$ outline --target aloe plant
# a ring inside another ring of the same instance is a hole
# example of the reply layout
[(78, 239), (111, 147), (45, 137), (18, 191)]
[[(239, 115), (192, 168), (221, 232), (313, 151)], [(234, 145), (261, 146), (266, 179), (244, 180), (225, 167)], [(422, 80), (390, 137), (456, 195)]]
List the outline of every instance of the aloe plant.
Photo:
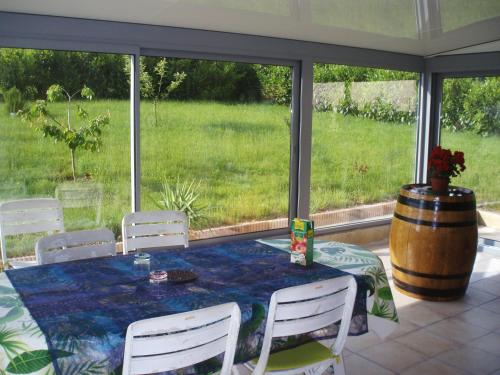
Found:
[(196, 225), (206, 218), (205, 211), (206, 211), (206, 207), (199, 205), (198, 202), (200, 195), (199, 189), (201, 185), (201, 181), (192, 180), (191, 182), (185, 181), (181, 182), (178, 176), (175, 183), (171, 183), (165, 178), (162, 185), (163, 190), (160, 192), (160, 201), (154, 201), (157, 207), (161, 209), (180, 211), (184, 212), (188, 218), (190, 224)]

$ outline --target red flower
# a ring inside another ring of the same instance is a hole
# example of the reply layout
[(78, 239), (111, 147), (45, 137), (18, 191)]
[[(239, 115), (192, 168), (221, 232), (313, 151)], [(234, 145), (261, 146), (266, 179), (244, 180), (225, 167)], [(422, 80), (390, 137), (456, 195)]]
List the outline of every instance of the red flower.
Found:
[(453, 153), (448, 149), (444, 149), (437, 145), (431, 152), (428, 163), (428, 167), (431, 178), (432, 177), (448, 178), (457, 176), (466, 169), (465, 164), (464, 153), (460, 151), (456, 151)]

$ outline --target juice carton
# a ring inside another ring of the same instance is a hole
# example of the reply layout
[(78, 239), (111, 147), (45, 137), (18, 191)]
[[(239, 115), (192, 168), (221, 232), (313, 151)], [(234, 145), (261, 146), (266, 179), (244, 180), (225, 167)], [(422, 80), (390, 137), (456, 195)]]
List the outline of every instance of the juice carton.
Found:
[(291, 262), (297, 264), (304, 266), (310, 266), (313, 262), (313, 252), (314, 230), (314, 222), (309, 220), (303, 220), (296, 218), (292, 220), (291, 229), (291, 244), (290, 248), (291, 252)]

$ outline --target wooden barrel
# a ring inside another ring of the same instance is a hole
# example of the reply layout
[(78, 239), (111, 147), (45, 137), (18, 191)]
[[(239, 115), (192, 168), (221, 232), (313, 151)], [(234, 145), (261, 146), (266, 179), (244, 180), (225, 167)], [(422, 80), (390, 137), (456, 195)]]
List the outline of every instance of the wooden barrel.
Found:
[(390, 248), (393, 278), (395, 286), (403, 293), (419, 299), (442, 301), (457, 299), (465, 294), (476, 256), (478, 238), (476, 204), (473, 190), (451, 186), (447, 194), (434, 193), (428, 185), (411, 184), (403, 186), (400, 191), (391, 227)]

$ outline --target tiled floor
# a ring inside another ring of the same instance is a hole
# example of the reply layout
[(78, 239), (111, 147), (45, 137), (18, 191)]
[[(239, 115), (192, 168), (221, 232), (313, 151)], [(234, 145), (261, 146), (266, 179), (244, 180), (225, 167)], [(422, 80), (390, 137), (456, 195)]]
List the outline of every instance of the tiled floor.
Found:
[[(370, 333), (362, 336), (348, 338), (344, 355), (347, 374), (354, 375), (389, 374), (455, 375), (468, 374), (485, 374), (500, 375), (500, 257), (485, 253), (478, 253), (472, 278), (466, 296), (461, 300), (450, 302), (432, 302), (413, 299), (398, 292), (390, 280), (401, 324), (399, 328), (385, 341)], [(388, 244), (375, 244), (369, 247), (382, 259), (391, 280), (392, 280)]]

